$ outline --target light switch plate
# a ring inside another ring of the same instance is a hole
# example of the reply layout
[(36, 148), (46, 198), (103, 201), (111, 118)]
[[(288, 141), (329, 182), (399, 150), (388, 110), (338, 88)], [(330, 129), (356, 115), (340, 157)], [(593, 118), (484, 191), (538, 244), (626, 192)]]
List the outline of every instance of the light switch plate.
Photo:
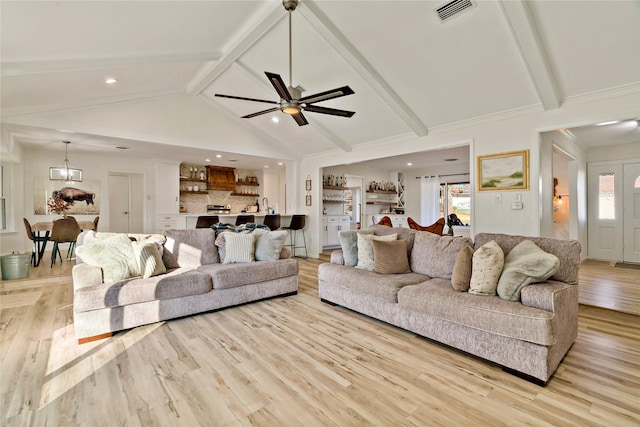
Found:
[(514, 202), (512, 205), (512, 209), (515, 210), (519, 210), (523, 209), (523, 203), (521, 202)]
[(522, 193), (516, 193), (515, 196), (515, 202), (522, 202)]
[(494, 203), (499, 204), (503, 203), (502, 202), (502, 195), (500, 194), (498, 194), (494, 196)]

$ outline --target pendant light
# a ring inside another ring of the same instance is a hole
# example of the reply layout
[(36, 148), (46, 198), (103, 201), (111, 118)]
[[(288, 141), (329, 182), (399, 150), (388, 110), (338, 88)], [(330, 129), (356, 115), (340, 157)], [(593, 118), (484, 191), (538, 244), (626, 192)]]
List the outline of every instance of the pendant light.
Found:
[(54, 167), (50, 167), (49, 174), (49, 179), (53, 181), (74, 181), (81, 182), (83, 179), (83, 171), (80, 169), (73, 168), (69, 166), (68, 155), (68, 146), (70, 143), (70, 141), (62, 141), (65, 145), (65, 157), (63, 165)]

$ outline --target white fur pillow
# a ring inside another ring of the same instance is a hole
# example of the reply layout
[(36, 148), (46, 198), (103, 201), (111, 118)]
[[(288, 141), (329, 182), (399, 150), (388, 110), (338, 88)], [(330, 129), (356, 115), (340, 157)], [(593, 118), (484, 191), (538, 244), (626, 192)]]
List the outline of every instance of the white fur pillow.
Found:
[(469, 293), (477, 295), (496, 295), (496, 290), (498, 282), (504, 266), (504, 252), (493, 239), (474, 252), (472, 260), (472, 270)]
[(375, 271), (375, 264), (372, 240), (387, 241), (397, 240), (397, 233), (384, 236), (380, 236), (365, 234), (357, 234), (358, 248), (358, 261), (355, 268), (364, 269), (370, 271)]

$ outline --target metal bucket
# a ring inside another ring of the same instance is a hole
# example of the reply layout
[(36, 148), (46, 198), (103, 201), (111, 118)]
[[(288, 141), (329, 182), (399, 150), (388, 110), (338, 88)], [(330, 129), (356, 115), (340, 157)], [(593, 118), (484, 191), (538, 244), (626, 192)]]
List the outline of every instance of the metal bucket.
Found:
[(12, 254), (6, 255), (0, 257), (0, 264), (2, 271), (2, 280), (11, 280), (24, 278), (28, 277), (31, 258), (31, 253), (25, 253), (13, 252)]

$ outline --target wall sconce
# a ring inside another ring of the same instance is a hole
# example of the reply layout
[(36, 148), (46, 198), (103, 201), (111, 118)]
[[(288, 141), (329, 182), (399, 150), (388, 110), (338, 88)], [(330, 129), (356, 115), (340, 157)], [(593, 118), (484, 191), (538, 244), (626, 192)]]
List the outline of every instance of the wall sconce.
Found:
[(305, 182), (305, 188), (307, 192), (311, 191), (312, 185), (311, 179), (310, 175), (308, 175)]

